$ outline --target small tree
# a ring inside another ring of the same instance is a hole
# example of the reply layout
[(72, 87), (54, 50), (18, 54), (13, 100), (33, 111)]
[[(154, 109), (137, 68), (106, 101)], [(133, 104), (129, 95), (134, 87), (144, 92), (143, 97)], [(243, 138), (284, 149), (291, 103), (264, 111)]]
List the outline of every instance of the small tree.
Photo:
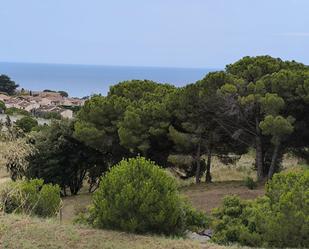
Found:
[(104, 160), (105, 158), (103, 154), (89, 147), (75, 138), (73, 135), (74, 129), (74, 124), (69, 121), (55, 121), (48, 127), (46, 127), (39, 132), (33, 135), (35, 153), (28, 158), (29, 163), (29, 167), (25, 175), (29, 178), (41, 178), (47, 183), (58, 184), (61, 188), (63, 195), (67, 195), (67, 189), (68, 187), (72, 195), (76, 195), (83, 185), (84, 180), (91, 168), (99, 166), (101, 170), (99, 171), (101, 174), (107, 169), (107, 165)]
[(151, 232), (156, 233), (173, 234), (182, 232), (184, 228), (185, 217), (184, 206), (178, 193), (176, 182), (154, 163), (143, 158), (138, 157), (134, 159), (124, 160), (114, 167), (107, 175), (103, 177), (99, 189), (94, 193), (92, 215), (94, 219), (94, 223), (97, 227), (104, 228), (119, 229), (132, 232), (144, 233)]
[[(1, 126), (0, 133), (0, 137), (1, 159), (2, 165), (4, 165), (9, 173), (13, 181), (15, 181), (24, 177), (28, 167), (28, 162), (27, 158), (34, 153), (34, 149), (33, 145), (29, 142), (29, 137), (25, 136), (25, 134), (12, 123), (8, 115), (5, 122)], [(1, 129), (4, 127), (6, 129)]]

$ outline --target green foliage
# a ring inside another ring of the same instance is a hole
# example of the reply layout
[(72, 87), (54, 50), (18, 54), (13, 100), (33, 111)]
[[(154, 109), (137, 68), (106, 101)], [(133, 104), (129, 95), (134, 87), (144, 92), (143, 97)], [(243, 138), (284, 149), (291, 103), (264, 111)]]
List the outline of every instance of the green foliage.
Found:
[(28, 116), (32, 115), (28, 112), (24, 110), (13, 107), (9, 108), (6, 108), (5, 113), (5, 114), (10, 115), (18, 115)]
[(8, 213), (22, 213), (30, 215), (35, 215), (43, 217), (48, 217), (55, 216), (58, 212), (60, 208), (61, 203), (60, 194), (60, 189), (58, 185), (44, 184), (43, 180), (39, 179), (34, 179), (29, 181), (22, 181), (12, 182), (2, 187), (0, 194), (0, 202), (2, 210)]
[(257, 184), (252, 177), (246, 177), (244, 181), (244, 185), (250, 189), (252, 190), (253, 189), (257, 188)]
[(278, 94), (276, 94), (266, 93), (265, 97), (262, 97), (261, 100), (261, 109), (267, 114), (271, 115), (275, 115), (279, 113), (284, 107), (285, 103), (283, 99), (284, 98), (279, 97)]
[(265, 75), (273, 73), (278, 71), (285, 66), (283, 61), (280, 59), (273, 58), (269, 56), (265, 56), (251, 57), (247, 56), (236, 62), (227, 66), (226, 69), (227, 72), (242, 78), (248, 82), (255, 82), (259, 79)]
[(309, 240), (308, 236), (309, 232), (309, 170), (296, 173), (287, 173), (275, 174), (272, 180), (267, 183), (266, 192), (265, 196), (254, 201), (243, 201), (234, 196), (226, 197), (222, 206), (213, 212), (215, 219), (213, 226), (215, 231), (214, 241), (224, 244), (232, 242), (237, 242), (243, 245), (254, 246), (276, 247), (280, 248), (287, 247), (307, 248), (309, 245)]
[(200, 229), (204, 229), (209, 227), (210, 221), (210, 219), (204, 212), (194, 209), (190, 203), (185, 202), (184, 207), (185, 216), (185, 220), (186, 228), (191, 231), (199, 231)]
[(104, 156), (100, 153), (87, 146), (78, 140), (73, 136), (74, 130), (74, 124), (69, 121), (54, 121), (51, 125), (46, 127), (39, 132), (33, 135), (35, 153), (28, 158), (29, 164), (25, 175), (29, 178), (41, 178), (47, 183), (58, 184), (61, 188), (63, 196), (67, 194), (66, 189), (69, 188), (72, 195), (74, 195), (78, 193), (88, 172), (95, 166), (100, 166), (99, 176), (106, 170), (107, 166), (104, 162)]
[(166, 99), (169, 93), (173, 92), (176, 89), (171, 85), (161, 84), (146, 80), (143, 81), (137, 80), (123, 82), (111, 87), (107, 97), (99, 96), (94, 96), (85, 103), (78, 115), (75, 127), (75, 136), (92, 147), (110, 155), (110, 164), (113, 165), (120, 161), (123, 157), (128, 157), (140, 154), (164, 165), (169, 152), (170, 146), (167, 136), (170, 119), (170, 113), (166, 105)]
[[(309, 68), (301, 63), (284, 61), (278, 58), (273, 58), (269, 56), (259, 56), (255, 57), (245, 57), (238, 61), (226, 67), (227, 73), (239, 78), (239, 81), (226, 81), (224, 85), (220, 87), (220, 92), (225, 93), (225, 104), (224, 111), (220, 123), (233, 134), (232, 136), (240, 141), (256, 148), (256, 157), (258, 176), (260, 182), (264, 176), (272, 177), (273, 173), (280, 169), (280, 164), (283, 153), (290, 147), (294, 147), (297, 143), (299, 147), (308, 147), (301, 136), (304, 135), (309, 139), (308, 128), (308, 101), (308, 95), (307, 88), (309, 76)], [(227, 89), (234, 89), (230, 91)]]
[[(186, 218), (183, 200), (180, 198), (175, 180), (152, 162), (140, 157), (131, 159), (123, 160), (102, 178), (99, 189), (95, 193), (93, 199), (93, 209), (94, 225), (101, 228), (108, 228), (140, 233), (178, 234), (183, 232), (185, 228), (185, 220)], [(194, 225), (201, 220), (190, 210), (190, 223)]]
[(27, 133), (31, 131), (31, 130), (37, 126), (38, 126), (38, 121), (35, 119), (29, 116), (25, 116), (27, 117), (21, 117), (23, 118), (19, 119), (15, 122), (15, 125), (21, 129), (25, 132)]
[(264, 120), (260, 122), (260, 127), (264, 135), (272, 135), (272, 141), (274, 144), (278, 143), (281, 138), (286, 135), (288, 135), (292, 133), (294, 128), (293, 129), (292, 121), (293, 123), (293, 118), (285, 118), (281, 116), (280, 115), (275, 117), (271, 115), (267, 115)]
[(61, 120), (61, 114), (57, 112), (39, 112), (35, 113), (36, 116), (44, 119), (50, 119)]
[(7, 110), (6, 109), (5, 103), (2, 101), (0, 101), (0, 113), (3, 111)]
[(69, 96), (67, 92), (65, 91), (58, 91), (59, 94), (63, 97), (68, 97)]
[(112, 164), (119, 162), (126, 154), (127, 152), (120, 144), (118, 133), (118, 123), (122, 118), (127, 106), (129, 105), (129, 101), (123, 97), (113, 96), (107, 97), (99, 96), (93, 96), (89, 101), (87, 101), (78, 114), (74, 129), (74, 136), (81, 141), (95, 149), (107, 154), (111, 155), (110, 160)]
[[(309, 230), (309, 171), (307, 170), (303, 172), (293, 173), (283, 173), (274, 175), (273, 179), (267, 184), (266, 191), (267, 202), (264, 207), (261, 208), (256, 218), (262, 218), (260, 225), (263, 235), (263, 239), (271, 245), (279, 247), (309, 247), (309, 237), (308, 239)], [(264, 212), (265, 208), (267, 212)]]
[(15, 84), (15, 82), (10, 79), (7, 75), (0, 75), (0, 92), (3, 92), (8, 94), (9, 95), (13, 95), (18, 87), (20, 85)]
[[(262, 235), (258, 231), (256, 218), (254, 215), (255, 207), (255, 203), (253, 202), (241, 200), (238, 196), (226, 196), (221, 207), (213, 210), (214, 222), (213, 220), (214, 234), (212, 240), (220, 244), (238, 243), (242, 245), (258, 247), (263, 245)], [(259, 199), (257, 202), (261, 202)]]

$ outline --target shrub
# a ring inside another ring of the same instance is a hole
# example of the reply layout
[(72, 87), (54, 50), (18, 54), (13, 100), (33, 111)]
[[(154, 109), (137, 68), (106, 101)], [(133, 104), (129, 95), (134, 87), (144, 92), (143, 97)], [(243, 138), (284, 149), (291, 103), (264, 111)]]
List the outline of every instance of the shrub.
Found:
[(21, 129), (25, 132), (27, 133), (31, 131), (31, 130), (37, 126), (38, 126), (38, 121), (30, 116), (26, 116), (24, 117), (23, 117), (15, 122), (15, 125)]
[(220, 244), (228, 244), (232, 242), (237, 242), (243, 245), (256, 246), (260, 245), (259, 241), (260, 237), (255, 231), (254, 222), (250, 221), (249, 209), (252, 204), (248, 201), (242, 201), (239, 197), (235, 196), (226, 196), (221, 207), (213, 210), (214, 222), (213, 221), (214, 234), (212, 240)]
[(31, 114), (25, 110), (16, 108), (14, 107), (10, 107), (12, 108), (6, 108), (5, 113), (5, 114), (10, 115), (17, 115), (30, 116)]
[(222, 206), (213, 212), (215, 218), (213, 225), (215, 234), (213, 240), (222, 244), (227, 244), (231, 242), (237, 242), (243, 245), (255, 246), (278, 247), (292, 247), (309, 248), (309, 172), (308, 170), (303, 172), (282, 173), (274, 175), (273, 179), (267, 183), (265, 196), (254, 201), (244, 201), (234, 196), (226, 197)]
[(133, 159), (123, 160), (102, 178), (98, 191), (94, 192), (92, 214), (88, 217), (92, 217), (94, 225), (100, 228), (105, 228), (118, 229), (133, 232), (141, 233), (180, 234), (186, 229), (186, 220), (188, 217), (188, 223), (194, 224), (201, 223), (199, 216), (191, 210), (186, 214), (188, 208), (180, 196), (177, 189), (177, 185), (174, 179), (152, 162), (140, 157)]
[(309, 170), (302, 172), (296, 172), (276, 174), (266, 187), (266, 192), (267, 202), (260, 209), (256, 219), (260, 222), (259, 227), (263, 235), (263, 239), (270, 245), (278, 247), (309, 247)]
[(6, 107), (4, 102), (0, 100), (0, 113), (6, 110)]
[(43, 184), (43, 180), (39, 179), (33, 179), (35, 180), (11, 182), (2, 187), (0, 194), (0, 200), (1, 208), (4, 212), (9, 213), (22, 213), (30, 215), (35, 215), (43, 217), (48, 217), (56, 215), (60, 208), (61, 201), (60, 196), (60, 190), (59, 186), (55, 185), (47, 184)]
[(244, 185), (250, 189), (252, 190), (257, 188), (257, 184), (253, 179), (252, 177), (246, 177), (244, 181)]
[(208, 216), (204, 213), (194, 208), (187, 202), (186, 201), (184, 207), (185, 219), (186, 229), (190, 230), (191, 231), (197, 231), (203, 228), (203, 229), (209, 227), (210, 220)]

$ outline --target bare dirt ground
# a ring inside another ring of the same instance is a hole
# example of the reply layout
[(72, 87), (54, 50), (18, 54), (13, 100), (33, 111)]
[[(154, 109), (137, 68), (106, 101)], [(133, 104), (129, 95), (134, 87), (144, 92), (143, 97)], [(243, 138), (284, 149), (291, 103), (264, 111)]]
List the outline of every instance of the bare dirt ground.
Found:
[(182, 193), (190, 200), (195, 207), (208, 213), (214, 208), (219, 207), (225, 195), (236, 195), (244, 199), (253, 199), (264, 194), (264, 186), (260, 186), (256, 189), (252, 190), (248, 189), (241, 181), (229, 181), (227, 182), (217, 182), (209, 184), (202, 183), (197, 185), (191, 185), (182, 189)]

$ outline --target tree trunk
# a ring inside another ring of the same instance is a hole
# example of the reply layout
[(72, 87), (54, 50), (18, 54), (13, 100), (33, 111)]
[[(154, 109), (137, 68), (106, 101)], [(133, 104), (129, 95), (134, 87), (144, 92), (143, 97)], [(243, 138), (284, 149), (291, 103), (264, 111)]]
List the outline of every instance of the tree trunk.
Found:
[(197, 148), (196, 161), (196, 174), (195, 179), (196, 177), (196, 183), (200, 183), (200, 173), (201, 169), (200, 160), (201, 155), (200, 154), (200, 143), (199, 143)]
[(208, 150), (207, 160), (206, 167), (206, 177), (205, 181), (206, 183), (210, 183), (212, 182), (211, 171), (210, 172), (211, 166), (211, 156), (212, 158), (211, 150)]
[(256, 117), (256, 159), (257, 175), (257, 179), (259, 182), (263, 181), (263, 153), (262, 144), (261, 133), (259, 125), (259, 119), (260, 118)]
[(275, 171), (275, 167), (276, 167), (277, 160), (279, 153), (280, 144), (279, 142), (275, 144), (274, 150), (272, 156), (271, 163), (268, 174), (268, 179), (271, 179)]

